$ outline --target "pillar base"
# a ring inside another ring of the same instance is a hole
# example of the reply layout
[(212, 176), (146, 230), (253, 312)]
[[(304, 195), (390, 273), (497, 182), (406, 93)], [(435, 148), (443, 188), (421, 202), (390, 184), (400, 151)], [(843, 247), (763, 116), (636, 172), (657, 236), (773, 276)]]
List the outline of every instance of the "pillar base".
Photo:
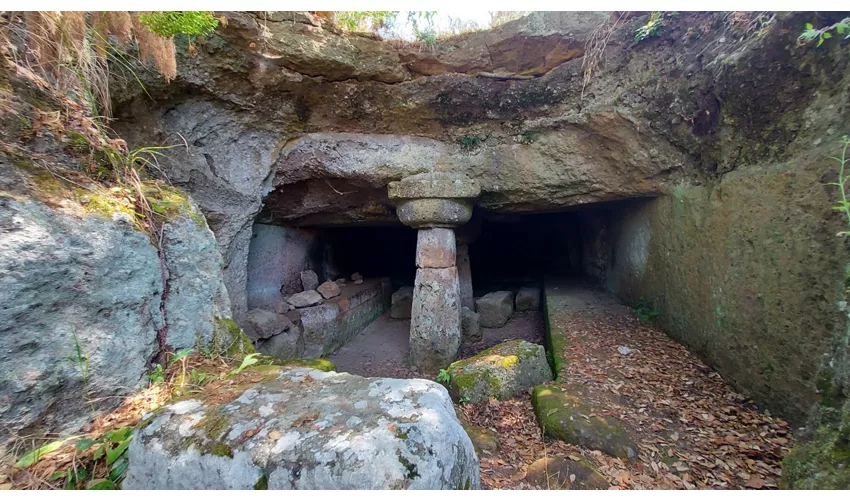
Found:
[(446, 367), (457, 358), (461, 343), (461, 312), (458, 272), (457, 268), (453, 266), (446, 268), (423, 268), (417, 270), (411, 316), (410, 343), (411, 362), (422, 371), (430, 373)]

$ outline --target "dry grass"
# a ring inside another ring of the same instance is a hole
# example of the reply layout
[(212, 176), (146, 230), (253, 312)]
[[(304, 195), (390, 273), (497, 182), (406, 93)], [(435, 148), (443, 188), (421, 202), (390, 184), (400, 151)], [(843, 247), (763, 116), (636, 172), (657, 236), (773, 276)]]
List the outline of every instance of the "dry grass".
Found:
[(582, 65), (583, 76), (581, 97), (583, 98), (586, 87), (590, 82), (593, 75), (599, 68), (604, 56), (608, 43), (622, 21), (628, 18), (629, 12), (621, 12), (613, 23), (610, 17), (598, 27), (588, 39), (585, 45), (585, 54), (583, 58)]
[[(98, 467), (103, 474), (109, 473), (102, 461), (94, 458), (94, 447), (80, 452), (75, 446), (81, 439), (96, 439), (107, 432), (137, 425), (145, 414), (166, 404), (172, 397), (199, 391), (203, 387), (238, 385), (251, 377), (251, 373), (245, 372), (236, 377), (224, 377), (240, 364), (240, 359), (223, 357), (207, 358), (195, 353), (187, 356), (185, 368), (181, 363), (172, 363), (166, 371), (164, 383), (151, 384), (146, 388), (125, 398), (117, 409), (96, 419), (77, 435), (65, 439), (61, 447), (50, 453), (45, 454), (37, 463), (25, 468), (17, 468), (10, 465), (0, 468), (0, 490), (19, 489), (51, 490), (63, 488), (65, 477), (56, 478), (54, 474), (73, 468), (87, 470), (92, 478), (99, 476)], [(55, 435), (23, 435), (15, 436), (4, 456), (0, 457), (0, 464), (11, 464), (25, 454), (52, 441), (63, 438)], [(193, 370), (209, 375), (202, 384), (197, 384), (184, 374)]]

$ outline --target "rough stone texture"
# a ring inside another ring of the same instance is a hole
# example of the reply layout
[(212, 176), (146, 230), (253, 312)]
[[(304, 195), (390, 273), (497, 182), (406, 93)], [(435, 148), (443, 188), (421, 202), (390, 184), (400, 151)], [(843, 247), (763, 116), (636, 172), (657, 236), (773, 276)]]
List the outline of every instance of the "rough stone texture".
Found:
[(420, 268), (446, 268), (455, 266), (456, 254), (455, 236), (453, 229), (443, 228), (429, 228), (417, 230), (416, 265)]
[(480, 455), (485, 452), (489, 454), (493, 454), (497, 452), (500, 446), (498, 437), (495, 432), (483, 427), (463, 423), (463, 428), (467, 433), (473, 444), (476, 453)]
[(260, 224), (253, 224), (247, 261), (247, 310), (259, 308), (273, 310), (284, 301), (282, 297), (303, 291), (299, 272), (317, 264), (315, 257), (317, 250), (317, 231)]
[(261, 309), (252, 309), (246, 314), (244, 324), (244, 331), (253, 341), (264, 340), (289, 330), (293, 325), (290, 319), (285, 315)]
[(482, 341), (482, 333), (480, 327), (480, 321), (479, 314), (473, 311), (466, 306), (462, 306), (461, 311), (461, 323), (462, 337), (463, 341), (475, 343)]
[(315, 271), (311, 270), (300, 271), (300, 279), (302, 286), (303, 291), (307, 291), (314, 290), (319, 286), (319, 279)]
[(513, 293), (508, 291), (490, 292), (482, 297), (475, 300), (476, 309), (480, 317), (480, 326), (487, 328), (500, 328), (506, 324), (513, 312), (514, 301), (513, 300)]
[(516, 311), (539, 311), (541, 291), (539, 287), (521, 287), (517, 293), (515, 299)]
[(485, 350), (472, 357), (456, 361), (449, 366), (448, 371), (451, 376), (450, 388), (452, 393), (457, 399), (472, 402), (486, 401), (491, 397), (499, 399), (507, 399), (536, 385), (552, 380), (552, 374), (546, 358), (545, 350), (542, 346), (522, 340), (510, 340)]
[(363, 279), (363, 277), (359, 272), (355, 272), (350, 277), (352, 281), (359, 281)]
[(262, 353), (280, 359), (300, 358), (304, 356), (305, 348), (304, 340), (301, 329), (292, 325), (289, 329), (260, 342), (257, 347), (257, 350)]
[(467, 222), (472, 214), (472, 202), (465, 200), (461, 200), (430, 198), (398, 201), (396, 213), (400, 221), (409, 226), (417, 228), (431, 228), (436, 227), (451, 228)]
[(389, 306), (390, 288), (388, 280), (373, 280), (358, 289), (348, 286), (342, 294), (318, 306), (300, 309), (289, 314), (298, 315), (294, 322), (302, 328), (305, 347), (305, 356), (310, 357), (324, 356), (333, 353), (361, 331), (376, 318), (385, 312)]
[(388, 195), (391, 200), (438, 199), (473, 199), (478, 197), (480, 193), (480, 187), (476, 181), (463, 174), (450, 172), (429, 172), (406, 177), (400, 181), (388, 183)]
[(411, 317), (411, 312), (413, 300), (413, 292), (414, 288), (411, 286), (405, 286), (400, 288), (392, 294), (391, 301), (391, 317), (395, 319), (407, 319)]
[(532, 392), (532, 404), (539, 424), (545, 433), (562, 441), (588, 448), (600, 450), (612, 456), (622, 458), (635, 458), (637, 450), (635, 445), (615, 417), (601, 416), (582, 400), (579, 390), (562, 388), (552, 385), (538, 385)]
[(460, 301), (457, 271), (455, 267), (441, 269), (418, 269), (416, 275), (411, 316), (410, 349), (412, 363), (424, 373), (434, 372), (447, 366), (457, 357), (461, 342)]
[(457, 247), (457, 265), (459, 277), (459, 283), (461, 298), (461, 305), (474, 311), (474, 301), (469, 251), (468, 245), (461, 245)]
[(330, 299), (337, 296), (341, 294), (339, 285), (332, 281), (326, 281), (316, 289), (321, 295), (325, 299)]
[(445, 388), (427, 380), (368, 379), (352, 375), (301, 368), (282, 369), (270, 366), (268, 381), (231, 393), (222, 404), (207, 404), (198, 400), (187, 400), (165, 407), (160, 414), (135, 432), (129, 451), (129, 468), (123, 485), (125, 489), (419, 489), (477, 489), (480, 484), (478, 462), (473, 445), (459, 421)]
[(545, 457), (537, 460), (527, 468), (525, 481), (541, 489), (560, 490), (607, 490), (610, 486), (605, 478), (588, 460), (584, 459), (577, 461), (570, 458), (556, 457)]
[(316, 290), (307, 290), (309, 291), (300, 292), (292, 295), (287, 299), (291, 305), (292, 305), (296, 308), (302, 308), (314, 306), (322, 302), (322, 297)]
[[(159, 351), (157, 328), (163, 333), (169, 349), (200, 346), (206, 348), (224, 344), (229, 331), (230, 304), (222, 282), (221, 261), (212, 232), (192, 214), (181, 212), (164, 226), (165, 277), (156, 249), (146, 235), (136, 230), (122, 218), (89, 213), (74, 199), (53, 200), (50, 207), (25, 193), (32, 182), (28, 174), (7, 163), (5, 155), (0, 156), (0, 181), (9, 180), (21, 195), (0, 191), (0, 369), (5, 375), (0, 383), (0, 443), (12, 432), (73, 432), (101, 411), (114, 407), (124, 395), (147, 384), (146, 362)], [(167, 299), (161, 303), (166, 278), (169, 290)]]

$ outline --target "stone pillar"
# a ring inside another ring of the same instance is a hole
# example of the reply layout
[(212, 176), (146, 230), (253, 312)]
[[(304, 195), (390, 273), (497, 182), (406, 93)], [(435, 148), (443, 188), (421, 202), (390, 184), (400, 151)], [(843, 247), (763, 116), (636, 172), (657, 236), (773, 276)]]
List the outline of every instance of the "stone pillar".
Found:
[(474, 312), (473, 290), (471, 274), (471, 270), (468, 249), (468, 245), (459, 245), (457, 249), (456, 265), (458, 269), (460, 293), (461, 299), (461, 305), (466, 307)]
[(411, 360), (422, 372), (430, 373), (446, 367), (457, 357), (461, 341), (461, 303), (460, 282), (456, 265), (456, 247), (455, 234), (452, 228), (468, 221), (472, 211), (472, 201), (480, 192), (476, 182), (462, 175), (436, 172), (416, 175), (389, 184), (389, 197), (396, 203), (398, 216), (404, 224), (418, 229), (416, 262), (417, 269), (411, 314), (410, 344)]

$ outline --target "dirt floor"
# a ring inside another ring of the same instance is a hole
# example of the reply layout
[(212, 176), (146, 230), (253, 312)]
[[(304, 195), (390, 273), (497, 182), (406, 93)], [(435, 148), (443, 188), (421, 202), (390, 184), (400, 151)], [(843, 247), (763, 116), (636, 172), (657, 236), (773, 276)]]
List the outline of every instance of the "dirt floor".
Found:
[[(328, 358), (336, 364), (338, 371), (369, 377), (417, 378), (425, 376), (409, 365), (409, 335), (410, 321), (391, 318), (388, 312), (378, 318), (347, 344)], [(461, 347), (461, 357), (467, 357), (506, 340), (523, 339), (542, 345), (544, 337), (544, 324), (541, 312), (516, 312), (504, 327), (496, 329), (482, 328), (482, 341), (477, 343), (464, 343)]]
[[(480, 454), (483, 486), (494, 489), (535, 489), (525, 481), (527, 467), (540, 457), (588, 458), (608, 480), (612, 489), (776, 489), (781, 459), (789, 450), (791, 437), (788, 425), (782, 420), (760, 412), (753, 403), (734, 391), (719, 375), (658, 329), (639, 321), (631, 311), (605, 292), (577, 286), (560, 286), (551, 302), (550, 321), (567, 332), (566, 365), (561, 374), (562, 379), (582, 383), (587, 392), (585, 396), (598, 414), (619, 418), (638, 446), (638, 456), (632, 460), (611, 458), (600, 451), (585, 449), (541, 436), (528, 393), (509, 400), (466, 405), (459, 408), (468, 423), (493, 430), (499, 438), (498, 452)], [(624, 356), (617, 351), (620, 346), (628, 347), (632, 352)]]

